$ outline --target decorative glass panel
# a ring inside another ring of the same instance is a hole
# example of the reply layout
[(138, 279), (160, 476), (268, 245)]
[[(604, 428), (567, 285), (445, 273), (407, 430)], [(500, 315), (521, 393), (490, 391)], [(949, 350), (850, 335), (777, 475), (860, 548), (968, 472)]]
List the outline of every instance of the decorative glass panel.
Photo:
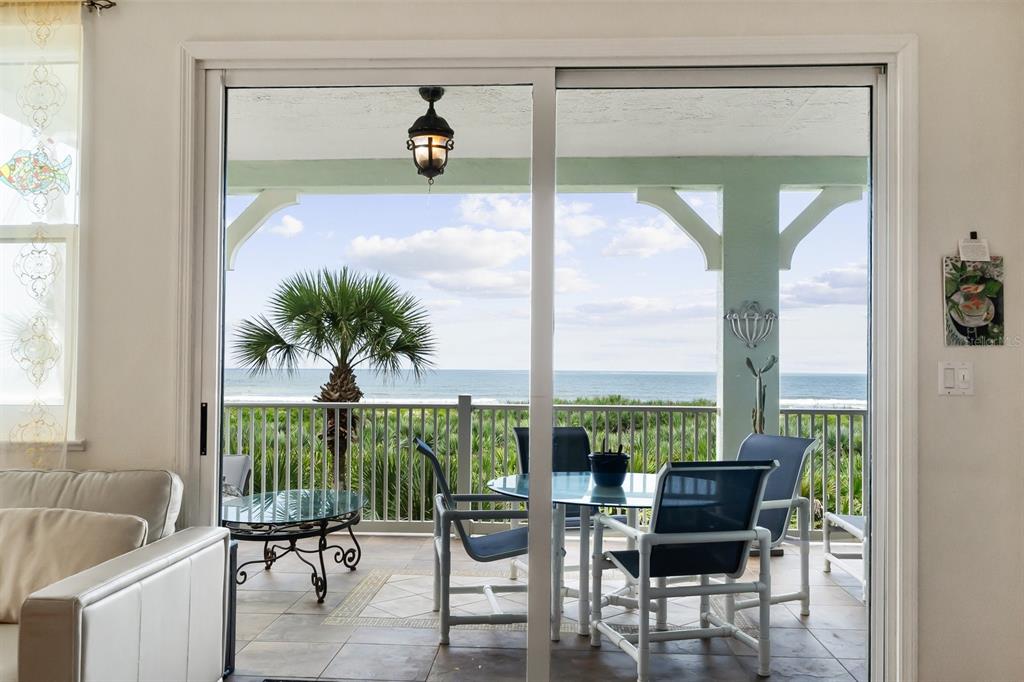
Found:
[(17, 467), (50, 468), (65, 465), (75, 331), (70, 325), (69, 303), (73, 302), (72, 264), (77, 256), (81, 57), (81, 8), (78, 2), (24, 2), (0, 3), (0, 129), (0, 468)]

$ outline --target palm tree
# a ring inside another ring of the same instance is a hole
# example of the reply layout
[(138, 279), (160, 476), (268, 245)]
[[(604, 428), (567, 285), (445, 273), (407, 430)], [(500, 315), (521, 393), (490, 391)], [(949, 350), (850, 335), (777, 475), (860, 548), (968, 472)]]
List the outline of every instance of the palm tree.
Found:
[[(314, 400), (320, 402), (359, 402), (363, 394), (356, 381), (355, 368), (365, 366), (386, 377), (396, 377), (405, 366), (410, 369), (418, 381), (431, 366), (436, 343), (429, 326), (427, 309), (413, 296), (402, 292), (393, 280), (382, 274), (368, 275), (350, 271), (347, 267), (338, 271), (300, 272), (283, 281), (268, 301), (269, 316), (259, 315), (243, 321), (238, 329), (234, 346), (236, 359), (254, 375), (263, 374), (279, 368), (292, 373), (303, 359), (319, 360), (331, 366), (330, 376)], [(333, 451), (335, 434), (339, 427), (334, 422), (335, 410), (327, 410), (328, 452)], [(350, 435), (341, 425), (342, 436), (339, 450), (344, 464)], [(347, 423), (347, 412), (339, 411), (340, 424)]]

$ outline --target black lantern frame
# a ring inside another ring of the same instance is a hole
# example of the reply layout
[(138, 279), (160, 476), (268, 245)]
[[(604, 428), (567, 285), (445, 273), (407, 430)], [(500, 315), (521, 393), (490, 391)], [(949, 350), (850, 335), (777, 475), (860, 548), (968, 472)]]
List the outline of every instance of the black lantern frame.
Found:
[(419, 87), (419, 94), (428, 104), (427, 112), (416, 120), (408, 130), (407, 149), (412, 152), (414, 162), (418, 174), (426, 177), (431, 185), (436, 176), (443, 174), (449, 158), (449, 153), (454, 147), (454, 131), (444, 118), (437, 115), (433, 104), (444, 96), (444, 87)]

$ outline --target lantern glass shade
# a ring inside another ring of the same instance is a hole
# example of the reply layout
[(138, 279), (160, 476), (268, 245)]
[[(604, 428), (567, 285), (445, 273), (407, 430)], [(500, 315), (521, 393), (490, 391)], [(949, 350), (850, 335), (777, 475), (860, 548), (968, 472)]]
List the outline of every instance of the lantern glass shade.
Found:
[(408, 148), (413, 152), (413, 158), (419, 174), (431, 179), (443, 173), (448, 160), (448, 152), (454, 147), (452, 137), (436, 134), (422, 134), (411, 137), (408, 143)]

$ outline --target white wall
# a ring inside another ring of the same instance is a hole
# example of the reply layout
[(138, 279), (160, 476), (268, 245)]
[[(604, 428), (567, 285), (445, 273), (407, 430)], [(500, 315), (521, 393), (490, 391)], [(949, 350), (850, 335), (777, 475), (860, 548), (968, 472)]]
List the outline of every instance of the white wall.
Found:
[[(80, 430), (89, 443), (87, 453), (72, 456), (75, 467), (175, 466), (172, 449), (174, 369), (177, 357), (176, 313), (179, 45), (189, 39), (360, 39), (421, 37), (416, 28), (428, 25), (431, 36), (442, 30), (453, 38), (648, 37), (719, 35), (914, 33), (920, 37), (920, 349), (920, 671), (922, 680), (1011, 680), (1024, 678), (1024, 523), (1021, 408), (1024, 379), (1022, 300), (1024, 182), (1024, 4), (991, 2), (843, 3), (564, 3), (367, 3), (159, 2), (123, 0), (117, 8), (89, 20), (92, 89), (86, 112), (91, 151), (90, 191), (83, 220), (83, 267)], [(947, 350), (942, 345), (939, 259), (969, 227), (978, 229), (1007, 260), (1007, 336), (1014, 341), (1004, 348)], [(975, 361), (977, 396), (959, 399), (937, 397), (935, 371), (938, 359)]]

